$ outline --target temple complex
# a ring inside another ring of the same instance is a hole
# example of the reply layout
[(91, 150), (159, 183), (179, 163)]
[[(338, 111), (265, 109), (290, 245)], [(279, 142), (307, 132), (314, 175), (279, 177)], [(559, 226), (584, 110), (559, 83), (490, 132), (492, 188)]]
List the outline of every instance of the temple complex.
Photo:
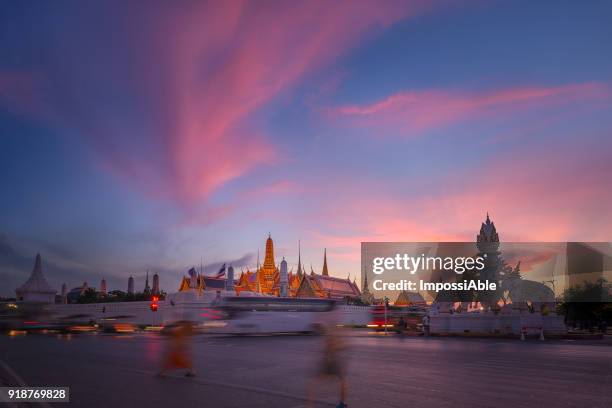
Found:
[(234, 291), (238, 295), (243, 292), (250, 292), (256, 294), (272, 296), (329, 298), (341, 300), (356, 300), (361, 298), (361, 292), (355, 282), (346, 279), (329, 276), (326, 248), (324, 252), (323, 266), (320, 274), (315, 273), (311, 268), (311, 273), (306, 273), (301, 260), (301, 246), (298, 246), (298, 263), (296, 272), (287, 270), (287, 263), (284, 257), (279, 266), (275, 263), (274, 244), (270, 234), (266, 241), (264, 263), (260, 266), (259, 259), (255, 271), (243, 270), (238, 278), (234, 280), (233, 267), (227, 277), (212, 277), (199, 274), (192, 268), (189, 277), (184, 277), (179, 287), (179, 291), (198, 290), (221, 290)]

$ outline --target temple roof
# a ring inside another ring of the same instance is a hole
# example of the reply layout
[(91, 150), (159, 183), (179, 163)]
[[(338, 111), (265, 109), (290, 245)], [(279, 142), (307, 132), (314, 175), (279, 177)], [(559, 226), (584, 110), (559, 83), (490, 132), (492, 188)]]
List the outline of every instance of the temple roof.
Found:
[(56, 290), (52, 289), (46, 280), (42, 272), (42, 267), (41, 258), (40, 254), (37, 253), (34, 267), (30, 276), (26, 282), (18, 288), (16, 290), (17, 294), (22, 294), (28, 292), (32, 293), (36, 293), (55, 294)]
[(314, 274), (316, 275), (309, 277), (312, 280), (318, 290), (329, 293), (331, 297), (343, 297), (347, 296), (352, 297), (359, 297), (361, 294), (357, 286), (348, 280), (334, 277)]
[(410, 292), (403, 290), (398, 296), (393, 305), (400, 306), (405, 306), (415, 304), (424, 304), (426, 303), (424, 299), (420, 293), (416, 292)]

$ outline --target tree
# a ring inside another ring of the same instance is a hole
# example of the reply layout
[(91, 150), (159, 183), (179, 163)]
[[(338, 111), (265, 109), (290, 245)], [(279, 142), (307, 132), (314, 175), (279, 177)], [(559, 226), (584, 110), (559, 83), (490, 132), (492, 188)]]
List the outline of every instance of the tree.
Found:
[(595, 282), (585, 282), (581, 285), (573, 286), (565, 290), (562, 296), (562, 302), (559, 309), (565, 316), (566, 323), (583, 327), (588, 328), (595, 326), (602, 321), (606, 321), (609, 325), (612, 321), (612, 285), (605, 279), (601, 278)]
[(94, 303), (98, 302), (98, 295), (94, 288), (87, 288), (84, 293), (80, 295), (77, 301), (77, 303)]

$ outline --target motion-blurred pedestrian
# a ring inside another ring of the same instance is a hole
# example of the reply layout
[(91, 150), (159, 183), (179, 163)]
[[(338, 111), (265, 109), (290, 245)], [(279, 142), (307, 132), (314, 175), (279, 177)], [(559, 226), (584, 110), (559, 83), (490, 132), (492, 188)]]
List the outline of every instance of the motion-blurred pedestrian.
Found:
[(422, 320), (423, 330), (424, 330), (424, 334), (427, 338), (430, 334), (430, 319), (429, 315), (425, 315)]
[(346, 347), (345, 342), (336, 326), (331, 324), (326, 326), (323, 333), (324, 339), (324, 344), (322, 356), (320, 363), (319, 370), (309, 385), (308, 396), (309, 406), (313, 406), (313, 397), (314, 389), (318, 381), (333, 378), (338, 378), (340, 387), (340, 400), (336, 408), (346, 408), (347, 388), (345, 362), (342, 354)]
[(190, 377), (196, 376), (193, 366), (192, 347), (192, 338), (194, 334), (193, 323), (189, 320), (180, 320), (175, 325), (167, 326), (164, 330), (170, 337), (168, 349), (163, 361), (161, 371), (157, 374), (162, 377), (166, 375), (167, 371), (172, 370), (187, 370), (185, 376)]
[(404, 316), (401, 316), (397, 323), (395, 328), (397, 333), (400, 337), (402, 339), (403, 339), (405, 335), (405, 331), (407, 330), (407, 324), (403, 317)]

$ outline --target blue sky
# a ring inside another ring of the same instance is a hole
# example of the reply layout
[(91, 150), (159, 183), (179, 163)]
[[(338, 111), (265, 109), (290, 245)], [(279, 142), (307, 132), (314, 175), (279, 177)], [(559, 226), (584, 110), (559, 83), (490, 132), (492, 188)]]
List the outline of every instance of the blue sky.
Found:
[(286, 256), (291, 266), (297, 263), (297, 240), (302, 240), (303, 258), (317, 270), (321, 269), (323, 248), (327, 248), (332, 276), (359, 275), (359, 249), (361, 240), (471, 240), (488, 210), (505, 240), (610, 240), (612, 198), (610, 184), (612, 54), (609, 47), (612, 31), (610, 2), (350, 2), (305, 2), (297, 6), (279, 2), (193, 3), (180, 8), (164, 2), (101, 2), (95, 5), (61, 2), (5, 5), (0, 18), (0, 270), (4, 283), (0, 295), (7, 296), (28, 276), (36, 251), (42, 254), (47, 277), (54, 286), (77, 286), (85, 280), (95, 287), (104, 276), (112, 287), (123, 288), (132, 274), (142, 286), (146, 269), (160, 273), (163, 288), (174, 291), (182, 274), (202, 257), (210, 272), (224, 262), (252, 269), (269, 231), (275, 240), (278, 257)]

